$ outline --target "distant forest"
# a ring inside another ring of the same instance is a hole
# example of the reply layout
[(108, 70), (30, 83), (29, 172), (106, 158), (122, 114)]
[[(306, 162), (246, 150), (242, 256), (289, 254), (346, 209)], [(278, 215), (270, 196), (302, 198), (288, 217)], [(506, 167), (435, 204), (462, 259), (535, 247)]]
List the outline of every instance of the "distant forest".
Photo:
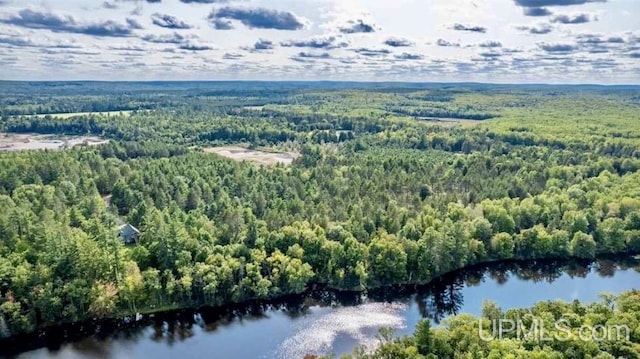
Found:
[[(206, 305), (211, 306), (270, 299), (304, 292), (316, 284), (340, 290), (362, 290), (400, 284), (423, 284), (453, 270), (480, 263), (517, 259), (526, 260), (572, 257), (590, 259), (600, 255), (640, 253), (640, 99), (637, 87), (447, 84), (276, 83), (246, 82), (220, 83), (26, 83), (0, 82), (0, 132), (14, 134), (96, 135), (112, 141), (96, 147), (81, 146), (57, 151), (0, 151), (0, 338), (62, 323)], [(204, 149), (225, 144), (263, 151), (295, 153), (292, 164), (262, 165), (218, 156)], [(125, 244), (116, 229), (124, 222), (141, 231), (134, 244)], [(419, 332), (414, 341), (397, 344), (408, 347), (421, 341)], [(452, 342), (451, 333), (440, 333), (442, 341)]]

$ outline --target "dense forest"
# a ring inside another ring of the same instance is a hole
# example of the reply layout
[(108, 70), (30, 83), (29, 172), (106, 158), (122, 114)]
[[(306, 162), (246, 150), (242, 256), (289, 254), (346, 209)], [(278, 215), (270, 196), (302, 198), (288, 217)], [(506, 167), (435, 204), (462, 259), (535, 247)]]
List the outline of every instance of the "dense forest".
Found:
[[(290, 84), (281, 87), (258, 83), (236, 84), (47, 84), (0, 83), (0, 132), (102, 136), (111, 142), (95, 147), (80, 146), (58, 151), (0, 151), (0, 337), (7, 337), (60, 323), (187, 307), (214, 306), (301, 293), (317, 285), (344, 290), (363, 290), (398, 284), (424, 284), (448, 272), (474, 264), (515, 259), (576, 258), (592, 259), (599, 255), (640, 253), (640, 101), (634, 88), (455, 85), (388, 85)], [(291, 165), (257, 165), (248, 161), (239, 162), (202, 150), (214, 146), (231, 144), (271, 151), (299, 153)], [(446, 330), (433, 333), (448, 346), (467, 330), (467, 318), (453, 318)], [(141, 230), (136, 244), (125, 244), (116, 231), (119, 223), (128, 223)], [(412, 347), (416, 336), (383, 347)], [(473, 350), (469, 342), (467, 348), (450, 347), (461, 354)], [(69, 113), (132, 110), (130, 113)], [(419, 351), (420, 356), (439, 353)]]

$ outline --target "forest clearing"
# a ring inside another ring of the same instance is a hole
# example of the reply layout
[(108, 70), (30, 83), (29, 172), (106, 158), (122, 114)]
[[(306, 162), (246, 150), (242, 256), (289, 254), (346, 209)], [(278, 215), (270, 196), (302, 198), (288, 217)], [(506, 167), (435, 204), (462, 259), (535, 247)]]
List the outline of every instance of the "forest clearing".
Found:
[(232, 159), (240, 162), (245, 161), (261, 165), (272, 165), (280, 163), (281, 164), (289, 165), (300, 155), (293, 153), (269, 152), (256, 149), (252, 149), (236, 146), (222, 146), (218, 147), (209, 147), (202, 149), (206, 153), (214, 153), (224, 157)]
[(110, 140), (106, 140), (93, 136), (75, 136), (69, 137), (56, 135), (38, 134), (18, 134), (0, 133), (0, 151), (44, 150), (56, 150), (70, 148), (81, 145), (88, 146), (95, 146), (107, 143)]

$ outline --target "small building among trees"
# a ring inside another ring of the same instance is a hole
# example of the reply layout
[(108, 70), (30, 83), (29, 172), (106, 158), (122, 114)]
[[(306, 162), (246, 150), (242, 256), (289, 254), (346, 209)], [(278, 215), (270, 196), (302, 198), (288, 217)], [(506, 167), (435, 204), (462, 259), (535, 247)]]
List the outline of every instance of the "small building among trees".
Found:
[(123, 224), (118, 227), (118, 236), (123, 240), (124, 244), (128, 245), (137, 244), (140, 235), (140, 231), (135, 227), (130, 224)]

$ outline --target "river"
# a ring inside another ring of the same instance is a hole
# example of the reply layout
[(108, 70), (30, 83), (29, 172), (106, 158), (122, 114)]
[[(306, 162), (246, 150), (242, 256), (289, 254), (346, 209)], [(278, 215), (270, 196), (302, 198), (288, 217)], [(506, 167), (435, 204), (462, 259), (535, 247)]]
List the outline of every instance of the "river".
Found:
[(604, 259), (591, 263), (550, 262), (519, 264), (515, 263), (487, 266), (457, 272), (442, 278), (425, 287), (391, 288), (371, 292), (367, 295), (316, 291), (306, 296), (275, 303), (222, 309), (206, 309), (198, 311), (183, 311), (141, 318), (136, 321), (90, 328), (83, 338), (70, 340), (50, 333), (46, 340), (33, 341), (11, 349), (17, 358), (147, 358), (151, 359), (230, 358), (301, 359), (307, 354), (349, 354), (356, 346), (375, 347), (378, 330), (383, 327), (393, 328), (398, 335), (410, 334), (420, 319), (429, 317), (436, 325), (449, 315), (460, 313), (480, 314), (483, 300), (492, 300), (504, 309), (530, 306), (537, 301), (558, 299), (568, 301), (578, 299), (584, 302), (597, 301), (602, 292), (617, 293), (640, 287), (640, 262), (632, 259), (614, 261)]

